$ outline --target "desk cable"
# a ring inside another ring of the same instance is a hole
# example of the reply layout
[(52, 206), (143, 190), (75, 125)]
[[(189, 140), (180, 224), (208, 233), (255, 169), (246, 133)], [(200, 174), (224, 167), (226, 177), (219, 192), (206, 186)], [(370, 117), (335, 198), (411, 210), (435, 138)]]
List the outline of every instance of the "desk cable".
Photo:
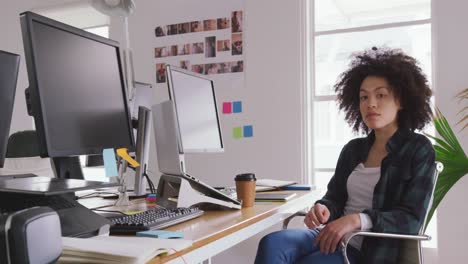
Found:
[[(147, 173), (147, 166), (145, 163), (144, 168), (143, 175), (146, 179), (148, 184), (148, 186), (150, 189), (150, 193), (155, 194), (156, 194), (156, 189), (153, 182), (152, 181), (149, 177)], [(132, 169), (134, 172), (137, 169), (129, 164), (128, 163), (128, 167)]]

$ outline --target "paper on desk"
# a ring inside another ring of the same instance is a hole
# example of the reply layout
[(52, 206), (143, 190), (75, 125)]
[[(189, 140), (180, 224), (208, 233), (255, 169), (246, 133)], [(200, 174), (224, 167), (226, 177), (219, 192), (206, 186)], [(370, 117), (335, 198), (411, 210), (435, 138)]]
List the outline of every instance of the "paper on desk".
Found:
[(116, 160), (115, 153), (114, 149), (104, 149), (103, 152), (103, 158), (105, 170), (106, 177), (109, 177), (118, 176)]
[(161, 239), (142, 237), (125, 237), (103, 236), (88, 238), (78, 238), (62, 237), (63, 245), (63, 251), (58, 263), (69, 263), (73, 262), (86, 263), (145, 263), (156, 256), (169, 252), (173, 253), (172, 249), (179, 251), (192, 245), (192, 240), (174, 239)]
[(258, 179), (256, 183), (257, 186), (261, 186), (276, 187), (281, 187), (291, 185), (297, 183), (293, 181), (276, 180), (272, 179)]

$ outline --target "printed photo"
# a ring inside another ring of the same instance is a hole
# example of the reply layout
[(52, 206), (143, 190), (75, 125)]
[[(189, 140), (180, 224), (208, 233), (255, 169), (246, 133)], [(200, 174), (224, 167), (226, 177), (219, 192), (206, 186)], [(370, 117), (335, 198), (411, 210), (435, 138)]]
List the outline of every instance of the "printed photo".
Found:
[(201, 74), (205, 73), (204, 72), (204, 65), (202, 64), (195, 64), (197, 65), (192, 65), (191, 69), (192, 71), (193, 72)]
[(182, 68), (188, 70), (189, 70), (190, 66), (190, 61), (188, 60), (182, 60), (184, 61), (180, 61), (180, 68)]
[(205, 64), (205, 74), (216, 74), (218, 73), (219, 65), (216, 63), (208, 63), (210, 64)]
[(164, 36), (166, 35), (162, 26), (159, 26), (155, 28), (155, 36), (158, 37)]
[(218, 30), (223, 29), (229, 28), (230, 24), (230, 19), (228, 18), (218, 18), (217, 21), (217, 28)]
[(168, 56), (177, 56), (178, 54), (178, 47), (177, 45), (174, 45), (170, 46), (168, 54)]
[(158, 83), (162, 83), (166, 82), (166, 74), (165, 63), (159, 63), (161, 64), (156, 64), (156, 82)]
[(202, 42), (198, 42), (200, 43), (193, 43), (192, 46), (192, 54), (203, 54), (204, 52), (204, 43)]
[(204, 31), (209, 31), (218, 29), (217, 28), (217, 23), (216, 19), (210, 19), (208, 20), (204, 20), (203, 23)]
[(167, 51), (166, 47), (158, 47), (160, 48), (155, 48), (155, 58), (159, 58), (166, 57), (167, 55)]
[(217, 50), (218, 52), (225, 51), (229, 51), (230, 49), (230, 40), (228, 39), (226, 40), (218, 40), (217, 43)]
[(242, 32), (243, 30), (243, 26), (242, 11), (235, 11), (233, 12), (232, 13), (231, 21), (232, 27), (232, 33)]
[(189, 33), (190, 31), (190, 25), (187, 21), (187, 23), (182, 23), (178, 24), (178, 34), (182, 34)]
[(189, 47), (192, 45), (188, 44), (183, 44), (176, 46), (178, 47), (178, 51), (177, 55), (189, 55), (190, 53), (191, 48)]
[(203, 31), (203, 25), (202, 21), (194, 21), (190, 23), (190, 32), (199, 32)]
[(206, 46), (205, 53), (205, 57), (208, 58), (212, 57), (216, 57), (216, 37), (214, 36), (210, 37), (206, 37), (205, 40), (205, 48)]
[(226, 62), (222, 62), (224, 63), (219, 63), (218, 68), (218, 73), (222, 74), (223, 73), (230, 73), (231, 71), (231, 66)]
[(242, 39), (242, 33), (235, 33), (237, 34), (232, 34), (232, 55), (241, 55), (242, 53), (243, 44)]
[(167, 28), (167, 35), (174, 35), (178, 34), (178, 25), (176, 24), (172, 24), (174, 25), (168, 25)]
[(233, 62), (231, 65), (231, 71), (234, 72), (243, 72), (243, 61), (236, 61), (238, 62)]

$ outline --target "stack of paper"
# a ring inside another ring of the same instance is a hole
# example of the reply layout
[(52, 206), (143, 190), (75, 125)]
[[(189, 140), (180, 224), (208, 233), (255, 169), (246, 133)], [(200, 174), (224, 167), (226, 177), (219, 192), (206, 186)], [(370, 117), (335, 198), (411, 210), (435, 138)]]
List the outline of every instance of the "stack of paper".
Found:
[(286, 193), (276, 192), (272, 192), (270, 193), (262, 193), (256, 194), (255, 199), (255, 201), (268, 202), (285, 202), (296, 196), (296, 193)]
[(147, 262), (156, 256), (167, 253), (174, 253), (174, 251), (179, 251), (192, 245), (192, 240), (172, 239), (161, 239), (142, 237), (125, 237), (103, 236), (88, 238), (75, 238), (63, 237), (63, 251), (58, 263), (100, 263), (104, 264), (111, 263), (128, 263), (135, 264)]
[(277, 190), (280, 188), (286, 186), (295, 184), (297, 182), (291, 181), (276, 180), (270, 179), (258, 179), (256, 183), (256, 192), (263, 191)]

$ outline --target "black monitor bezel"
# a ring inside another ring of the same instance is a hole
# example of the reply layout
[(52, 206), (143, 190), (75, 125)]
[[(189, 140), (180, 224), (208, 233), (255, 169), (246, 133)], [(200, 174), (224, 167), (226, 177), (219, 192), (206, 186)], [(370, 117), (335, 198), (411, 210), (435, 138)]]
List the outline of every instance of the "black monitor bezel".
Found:
[[(221, 127), (219, 116), (215, 90), (213, 80), (209, 79), (202, 75), (171, 65), (167, 64), (166, 67), (167, 84), (168, 88), (169, 100), (173, 102), (173, 109), (176, 118), (175, 122), (177, 127), (177, 133), (179, 153), (181, 154), (188, 153), (211, 153), (224, 152), (224, 145)], [(217, 120), (218, 132), (221, 147), (218, 149), (191, 149), (185, 150), (183, 147), (182, 137), (181, 133), (176, 104), (177, 104), (174, 94), (173, 87), (172, 75), (171, 71), (175, 71), (191, 76), (199, 78), (210, 81), (215, 109), (216, 116)]]
[(27, 103), (30, 102), (31, 108), (31, 112), (35, 122), (39, 145), (40, 157), (58, 157), (75, 156), (89, 154), (102, 154), (103, 147), (97, 147), (68, 150), (58, 150), (54, 149), (48, 144), (46, 127), (44, 125), (44, 114), (42, 110), (43, 100), (42, 102), (36, 74), (36, 63), (34, 47), (34, 41), (31, 36), (33, 35), (33, 23), (40, 23), (82, 37), (114, 47), (116, 50), (119, 70), (121, 78), (121, 86), (124, 99), (125, 110), (127, 115), (127, 123), (130, 139), (130, 146), (117, 146), (128, 148), (130, 152), (135, 150), (135, 145), (128, 103), (127, 91), (124, 78), (119, 43), (113, 40), (109, 39), (87, 32), (83, 30), (48, 18), (29, 11), (20, 14), (20, 20), (29, 82), (29, 93), (26, 97)]
[(15, 66), (15, 69), (12, 69), (14, 76), (11, 76), (11, 80), (14, 87), (5, 87), (5, 89), (12, 89), (6, 92), (6, 93), (11, 95), (11, 104), (6, 106), (7, 110), (6, 113), (0, 113), (6, 123), (5, 131), (5, 135), (0, 135), (0, 168), (4, 167), (10, 131), (14, 105), (15, 96), (19, 70), (20, 59), (20, 55), (1, 50), (0, 49), (0, 54), (3, 54), (5, 56), (11, 56), (11, 61), (15, 60), (15, 64), (10, 66)]

